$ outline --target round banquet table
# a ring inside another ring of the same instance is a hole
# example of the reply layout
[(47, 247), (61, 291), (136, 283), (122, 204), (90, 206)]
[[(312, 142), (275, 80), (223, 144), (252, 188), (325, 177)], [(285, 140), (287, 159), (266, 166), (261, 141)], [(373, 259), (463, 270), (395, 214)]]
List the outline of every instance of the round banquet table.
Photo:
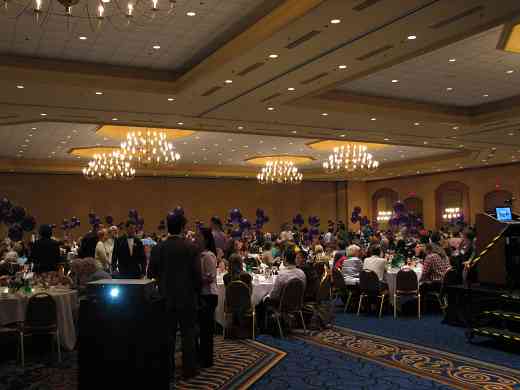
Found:
[[(388, 270), (387, 271), (385, 275), (385, 281), (387, 282), (390, 296), (390, 300), (393, 305), (393, 297), (396, 290), (396, 281), (397, 273), (398, 273), (400, 269), (398, 268), (392, 268)], [(417, 265), (417, 266), (411, 269), (417, 274), (417, 278), (419, 282), (420, 281), (422, 274), (422, 265)]]
[[(263, 275), (259, 275), (257, 280), (253, 279), (253, 290), (251, 299), (253, 308), (260, 303), (264, 296), (271, 292), (273, 289), (276, 276), (266, 280)], [(215, 313), (215, 318), (216, 322), (223, 326), (225, 325), (224, 303), (225, 299), (225, 287), (221, 277), (217, 279), (218, 300), (218, 304)]]
[[(74, 315), (77, 311), (78, 307), (78, 295), (76, 290), (56, 289), (51, 289), (44, 291), (35, 290), (33, 294), (40, 292), (44, 292), (50, 294), (54, 299), (56, 303), (57, 313), (57, 322), (60, 333), (60, 337), (61, 345), (67, 350), (73, 350), (76, 343), (76, 333), (74, 323)], [(18, 294), (0, 295), (0, 325), (5, 325), (17, 322), (24, 322), (27, 303), (30, 296)]]

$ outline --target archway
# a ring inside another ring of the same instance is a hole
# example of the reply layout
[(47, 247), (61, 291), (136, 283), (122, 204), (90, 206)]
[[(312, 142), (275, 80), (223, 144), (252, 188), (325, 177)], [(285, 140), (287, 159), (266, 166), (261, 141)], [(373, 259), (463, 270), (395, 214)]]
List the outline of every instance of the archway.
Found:
[[(387, 213), (392, 211), (394, 204), (398, 201), (399, 197), (397, 192), (389, 188), (381, 188), (375, 192), (372, 196), (372, 220), (376, 220), (380, 213)], [(384, 221), (379, 221), (380, 223), (384, 223)]]
[(435, 191), (436, 211), (436, 227), (439, 228), (448, 221), (442, 216), (444, 216), (452, 210), (458, 210), (458, 213), (463, 213), (464, 221), (468, 223), (470, 220), (469, 187), (463, 183), (454, 181), (452, 182), (447, 182), (440, 185)]

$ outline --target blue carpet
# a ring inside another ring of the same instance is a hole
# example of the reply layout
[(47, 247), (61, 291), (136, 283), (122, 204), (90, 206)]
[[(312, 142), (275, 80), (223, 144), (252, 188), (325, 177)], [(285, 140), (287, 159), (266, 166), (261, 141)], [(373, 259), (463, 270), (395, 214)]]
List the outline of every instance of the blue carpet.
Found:
[(261, 379), (253, 385), (251, 389), (292, 389), (296, 390), (317, 389), (323, 390), (346, 389), (387, 390), (391, 389), (408, 390), (428, 389), (437, 390), (446, 390), (452, 388), (432, 381), (415, 376), (396, 369), (389, 368), (364, 359), (360, 359), (338, 352), (299, 340), (292, 339), (284, 340), (262, 335), (258, 337), (258, 341), (287, 352), (287, 356), (273, 368)]
[(469, 357), (491, 363), (520, 370), (520, 353), (514, 353), (512, 348), (504, 349), (504, 345), (497, 345), (495, 341), (484, 338), (478, 339), (472, 344), (467, 342), (464, 333), (464, 328), (450, 326), (441, 323), (442, 319), (440, 315), (430, 315), (424, 316), (420, 320), (414, 317), (406, 317), (395, 320), (390, 316), (386, 316), (380, 319), (373, 315), (362, 315), (358, 317), (350, 313), (342, 314), (336, 316), (336, 325), (351, 329), (433, 348)]

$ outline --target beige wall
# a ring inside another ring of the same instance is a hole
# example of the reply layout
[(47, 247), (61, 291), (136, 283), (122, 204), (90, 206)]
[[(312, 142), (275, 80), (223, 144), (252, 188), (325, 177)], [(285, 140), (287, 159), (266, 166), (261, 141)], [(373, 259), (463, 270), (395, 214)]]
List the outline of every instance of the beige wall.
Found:
[(302, 213), (306, 219), (311, 215), (318, 215), (326, 226), (326, 220), (337, 219), (338, 199), (344, 199), (344, 194), (337, 194), (338, 189), (335, 182), (305, 182), (299, 185), (261, 185), (251, 180), (176, 178), (138, 178), (129, 182), (108, 182), (88, 181), (78, 175), (24, 174), (0, 174), (0, 196), (6, 196), (15, 204), (23, 206), (36, 217), (38, 223), (54, 223), (59, 226), (62, 219), (78, 216), (82, 223), (81, 231), (87, 230), (88, 212), (93, 211), (103, 218), (107, 215), (111, 215), (118, 221), (126, 220), (129, 209), (136, 208), (145, 219), (145, 229), (154, 231), (165, 214), (177, 205), (182, 205), (192, 223), (197, 220), (207, 222), (211, 216), (218, 215), (225, 218), (231, 208), (238, 207), (254, 224), (256, 208), (263, 208), (271, 220), (265, 229), (277, 231), (283, 222), (290, 222), (297, 213)]
[[(520, 164), (506, 166), (476, 169), (429, 175), (361, 183), (355, 185), (349, 184), (349, 214), (354, 206), (358, 205), (371, 214), (370, 205), (373, 193), (382, 188), (389, 188), (397, 191), (401, 200), (403, 200), (414, 193), (423, 200), (423, 209), (425, 223), (427, 228), (435, 228), (435, 191), (438, 186), (448, 181), (458, 181), (467, 185), (469, 189), (470, 222), (474, 223), (476, 214), (484, 211), (484, 194), (497, 189), (497, 184), (500, 189), (511, 191), (514, 197), (519, 198), (520, 190)], [(366, 197), (366, 208), (361, 204), (364, 197)], [(516, 204), (516, 209), (520, 208), (520, 204)]]

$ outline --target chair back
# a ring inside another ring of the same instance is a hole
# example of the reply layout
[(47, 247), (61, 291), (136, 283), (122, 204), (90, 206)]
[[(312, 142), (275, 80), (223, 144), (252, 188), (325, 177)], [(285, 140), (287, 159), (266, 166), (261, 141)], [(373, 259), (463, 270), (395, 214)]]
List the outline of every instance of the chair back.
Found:
[(361, 294), (372, 295), (379, 295), (380, 288), (379, 279), (377, 275), (374, 271), (365, 269), (360, 272), (360, 279), (359, 286)]
[(333, 267), (332, 274), (333, 279), (332, 281), (334, 288), (341, 289), (347, 289), (347, 286), (343, 277), (342, 273), (338, 270), (334, 268)]
[(321, 280), (318, 292), (316, 297), (316, 301), (319, 303), (325, 301), (329, 301), (331, 298), (331, 289), (332, 285), (331, 280), (331, 276), (329, 275), (325, 275)]
[(240, 280), (234, 280), (227, 285), (225, 292), (225, 305), (224, 305), (226, 313), (242, 313), (246, 312), (251, 309), (251, 291), (246, 283)]
[(413, 269), (407, 268), (403, 268), (397, 273), (396, 280), (396, 293), (412, 293), (417, 292), (419, 288), (418, 283), (417, 275)]
[(300, 279), (294, 278), (287, 283), (283, 289), (281, 294), (280, 305), (280, 312), (292, 312), (301, 310), (303, 306), (304, 290), (305, 289), (304, 284)]
[(46, 293), (39, 293), (30, 297), (27, 304), (25, 321), (24, 322), (25, 326), (33, 328), (49, 328), (57, 325), (57, 312), (56, 303), (53, 297)]

